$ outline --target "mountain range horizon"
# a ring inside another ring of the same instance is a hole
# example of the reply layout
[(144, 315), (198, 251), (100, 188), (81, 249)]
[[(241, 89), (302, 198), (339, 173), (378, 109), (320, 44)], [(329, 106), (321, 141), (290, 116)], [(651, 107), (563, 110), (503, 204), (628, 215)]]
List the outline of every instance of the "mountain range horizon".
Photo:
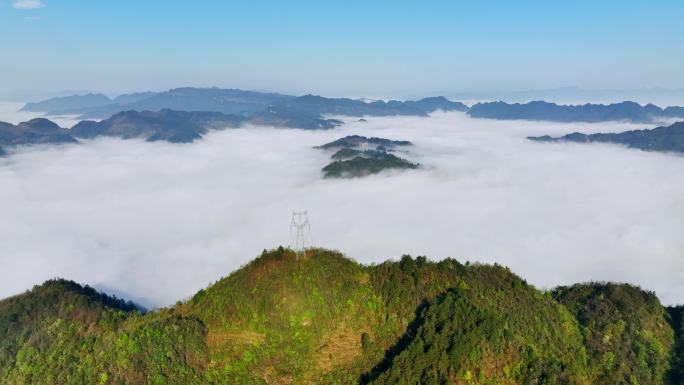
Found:
[(228, 85), (180, 85), (167, 87), (141, 88), (111, 91), (94, 89), (86, 89), (72, 90), (68, 89), (48, 91), (28, 90), (0, 91), (0, 100), (21, 102), (38, 101), (52, 98), (76, 95), (101, 94), (112, 99), (122, 95), (149, 92), (162, 92), (175, 89), (191, 88), (222, 89), (238, 89), (263, 93), (279, 93), (295, 95), (318, 94), (336, 98), (367, 99), (372, 100), (413, 100), (435, 95), (443, 95), (451, 99), (467, 101), (490, 101), (523, 102), (535, 100), (544, 100), (553, 102), (575, 104), (585, 102), (604, 103), (611, 103), (632, 100), (642, 104), (671, 105), (684, 104), (684, 88), (671, 88), (659, 86), (636, 88), (616, 88), (612, 89), (602, 88), (587, 88), (575, 86), (566, 86), (542, 88), (514, 89), (474, 89), (452, 90), (428, 90), (417, 93), (413, 92), (384, 94), (383, 92), (353, 93), (332, 93), (323, 91), (317, 92), (303, 90), (271, 89), (232, 86)]

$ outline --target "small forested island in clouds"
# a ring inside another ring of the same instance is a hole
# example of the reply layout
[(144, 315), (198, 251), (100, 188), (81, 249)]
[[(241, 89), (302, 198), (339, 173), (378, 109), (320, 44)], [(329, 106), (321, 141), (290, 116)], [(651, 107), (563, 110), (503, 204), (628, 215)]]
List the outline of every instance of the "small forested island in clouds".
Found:
[(97, 292), (91, 288), (66, 280), (50, 280), (25, 293), (0, 301), (0, 384), (184, 384), (493, 384), (678, 385), (684, 379), (682, 307), (663, 307), (655, 295), (628, 284), (598, 283), (578, 284), (541, 292), (503, 266), (462, 263), (452, 258), (437, 262), (403, 256), (400, 261), (364, 266), (333, 251), (312, 248), (301, 254), (282, 248), (265, 252), (252, 262), (174, 306), (145, 313), (136, 305)]
[(408, 161), (393, 154), (398, 148), (412, 146), (412, 142), (400, 140), (393, 140), (382, 138), (351, 135), (317, 147), (317, 148), (334, 152), (331, 156), (332, 161), (322, 169), (325, 178), (345, 178), (360, 177), (379, 173), (385, 170), (416, 169), (419, 165)]

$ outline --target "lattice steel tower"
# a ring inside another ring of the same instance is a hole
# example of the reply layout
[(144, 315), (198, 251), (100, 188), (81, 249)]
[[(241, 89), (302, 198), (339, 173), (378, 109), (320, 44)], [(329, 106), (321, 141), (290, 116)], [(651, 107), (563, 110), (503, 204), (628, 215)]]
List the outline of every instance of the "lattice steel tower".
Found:
[(292, 212), (292, 218), (290, 228), (290, 240), (292, 241), (294, 232), (294, 245), (293, 249), (299, 254), (304, 252), (305, 248), (305, 242), (309, 232), (310, 232), (310, 225), (307, 211), (303, 211), (301, 212)]

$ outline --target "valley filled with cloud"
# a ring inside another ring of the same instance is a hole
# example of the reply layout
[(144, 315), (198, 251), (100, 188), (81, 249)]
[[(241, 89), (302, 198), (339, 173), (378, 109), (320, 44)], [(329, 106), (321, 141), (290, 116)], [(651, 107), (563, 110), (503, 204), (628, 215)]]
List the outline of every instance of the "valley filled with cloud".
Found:
[[(626, 281), (656, 292), (665, 303), (684, 303), (684, 237), (681, 232), (684, 227), (684, 156), (646, 152), (609, 144), (539, 143), (525, 139), (529, 135), (611, 132), (654, 127), (622, 123), (579, 124), (473, 119), (455, 111), (423, 117), (368, 118), (367, 123), (348, 118), (343, 126), (332, 130), (316, 131), (254, 127), (216, 131), (191, 144), (152, 143), (135, 140), (99, 139), (74, 145), (23, 148), (0, 162), (0, 297), (9, 296), (56, 276), (83, 282), (151, 307), (168, 305), (185, 298), (256, 257), (263, 249), (288, 244), (291, 211), (308, 210), (311, 223), (308, 245), (337, 249), (363, 263), (377, 263), (406, 254), (503, 264), (541, 288), (593, 280)], [(421, 164), (422, 168), (353, 179), (322, 179), (320, 169), (328, 163), (330, 154), (314, 147), (352, 133), (414, 142), (414, 148), (403, 157)]]

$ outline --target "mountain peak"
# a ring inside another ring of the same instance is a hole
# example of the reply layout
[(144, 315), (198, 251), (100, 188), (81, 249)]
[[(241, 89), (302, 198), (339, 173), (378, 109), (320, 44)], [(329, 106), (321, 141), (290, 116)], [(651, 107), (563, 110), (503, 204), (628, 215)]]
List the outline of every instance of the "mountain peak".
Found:
[(45, 118), (35, 118), (28, 121), (19, 123), (18, 127), (22, 129), (29, 129), (36, 130), (42, 132), (46, 132), (57, 131), (63, 129), (55, 123)]

